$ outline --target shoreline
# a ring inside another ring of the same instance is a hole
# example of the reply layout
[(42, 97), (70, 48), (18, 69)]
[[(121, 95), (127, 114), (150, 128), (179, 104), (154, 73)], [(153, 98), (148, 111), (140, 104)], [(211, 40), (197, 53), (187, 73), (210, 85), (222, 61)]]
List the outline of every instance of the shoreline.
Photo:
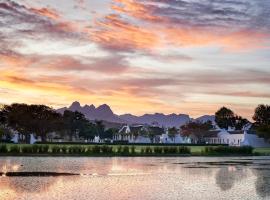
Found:
[(9, 154), (11, 153), (3, 154), (1, 152), (0, 157), (0, 158), (3, 157), (85, 157), (89, 158), (94, 157), (105, 157), (103, 158), (114, 157), (161, 157), (159, 158), (166, 157), (257, 157), (270, 156), (270, 154), (231, 154), (225, 155), (227, 154), (219, 155), (212, 155), (192, 154), (166, 154), (168, 155), (161, 154), (153, 155), (155, 154), (143, 155), (118, 155), (114, 155), (110, 154), (106, 155), (96, 154), (92, 155), (74, 154)]

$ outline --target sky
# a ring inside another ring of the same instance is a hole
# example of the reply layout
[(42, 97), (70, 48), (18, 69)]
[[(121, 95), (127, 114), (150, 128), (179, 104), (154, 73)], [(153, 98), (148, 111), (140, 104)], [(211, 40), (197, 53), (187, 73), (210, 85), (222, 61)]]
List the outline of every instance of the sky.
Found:
[(185, 113), (195, 117), (206, 114), (212, 114), (222, 106), (227, 106), (238, 114), (251, 119), (257, 104), (270, 104), (270, 0), (105, 0), (0, 0), (0, 103), (5, 104), (15, 103), (44, 104), (57, 108), (70, 105), (75, 99), (83, 104), (101, 105), (105, 103), (111, 106), (112, 110), (117, 114), (130, 113), (138, 115), (146, 113)]

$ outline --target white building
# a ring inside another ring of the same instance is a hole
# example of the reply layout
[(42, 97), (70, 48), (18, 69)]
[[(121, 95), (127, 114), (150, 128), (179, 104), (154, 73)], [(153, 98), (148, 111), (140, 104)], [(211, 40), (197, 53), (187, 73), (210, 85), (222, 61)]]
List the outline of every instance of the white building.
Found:
[(180, 134), (181, 133), (176, 134), (174, 137), (170, 137), (168, 133), (168, 130), (157, 126), (151, 126), (139, 125), (133, 126), (125, 125), (120, 129), (118, 133), (113, 136), (113, 140), (116, 141), (127, 141), (130, 143), (183, 143), (183, 140)]

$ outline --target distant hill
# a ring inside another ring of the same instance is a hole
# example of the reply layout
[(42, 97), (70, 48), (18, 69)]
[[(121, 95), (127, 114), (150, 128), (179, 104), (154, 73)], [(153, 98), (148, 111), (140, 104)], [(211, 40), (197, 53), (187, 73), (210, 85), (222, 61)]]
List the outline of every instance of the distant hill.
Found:
[(101, 105), (98, 107), (97, 108), (93, 105), (88, 106), (90, 105), (81, 106), (79, 102), (76, 101), (72, 103), (70, 107), (66, 108), (66, 107), (58, 109), (57, 111), (61, 113), (64, 113), (65, 110), (78, 111), (84, 114), (86, 118), (87, 118), (90, 120), (102, 120), (110, 122), (125, 123), (126, 123), (124, 120), (120, 119), (117, 115), (113, 113), (109, 106), (105, 104)]
[(203, 116), (196, 118), (195, 121), (198, 121), (204, 123), (208, 121), (214, 122), (215, 120), (215, 116), (213, 115), (203, 115)]
[(147, 124), (154, 124), (167, 127), (178, 127), (186, 123), (191, 120), (189, 116), (184, 114), (178, 114), (180, 115), (175, 114), (171, 114), (167, 115), (160, 113), (156, 113), (154, 114), (147, 114), (140, 116), (135, 116), (130, 114), (120, 115), (119, 117), (124, 120), (130, 123)]
[(198, 121), (205, 122), (209, 120), (212, 121), (214, 120), (214, 116), (209, 115), (205, 115), (195, 119), (190, 118), (189, 115), (183, 114), (170, 114), (166, 115), (162, 113), (149, 114), (145, 114), (141, 116), (137, 116), (130, 114), (119, 115), (114, 114), (110, 107), (106, 104), (101, 105), (95, 108), (94, 104), (81, 106), (79, 102), (75, 101), (68, 107), (61, 108), (56, 111), (63, 114), (65, 110), (78, 111), (82, 113), (90, 120), (102, 120), (107, 122), (105, 123), (120, 124), (147, 124), (152, 125), (152, 124), (160, 126), (169, 127), (178, 127), (192, 120), (196, 120)]

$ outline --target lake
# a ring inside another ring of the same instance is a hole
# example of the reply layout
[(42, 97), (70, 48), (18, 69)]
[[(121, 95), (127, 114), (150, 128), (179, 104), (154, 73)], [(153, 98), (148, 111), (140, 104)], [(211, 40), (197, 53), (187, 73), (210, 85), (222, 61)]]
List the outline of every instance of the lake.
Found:
[(165, 158), (157, 157), (115, 157), (111, 158), (57, 157), (2, 157), (0, 160), (0, 200), (9, 200), (78, 200), (120, 200), (124, 199), (145, 200), (197, 199), (201, 200), (208, 199), (248, 199), (252, 200), (257, 199), (270, 199), (270, 157), (169, 157)]

